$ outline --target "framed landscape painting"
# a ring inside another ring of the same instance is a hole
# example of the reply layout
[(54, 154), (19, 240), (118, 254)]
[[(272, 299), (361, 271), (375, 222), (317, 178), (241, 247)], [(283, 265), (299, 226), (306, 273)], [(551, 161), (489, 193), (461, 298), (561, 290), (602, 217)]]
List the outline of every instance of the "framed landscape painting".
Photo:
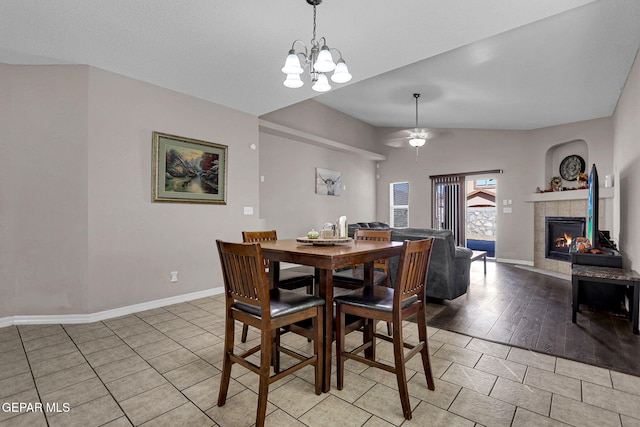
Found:
[(157, 132), (153, 132), (153, 202), (160, 202), (205, 203), (220, 204), (226, 204), (227, 146), (219, 144)]

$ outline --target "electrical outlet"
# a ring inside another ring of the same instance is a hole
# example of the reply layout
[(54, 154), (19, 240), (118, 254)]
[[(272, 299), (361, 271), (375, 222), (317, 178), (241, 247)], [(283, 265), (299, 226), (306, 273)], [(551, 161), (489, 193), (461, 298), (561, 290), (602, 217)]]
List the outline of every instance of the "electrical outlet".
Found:
[(171, 283), (178, 282), (178, 271), (172, 271), (171, 274), (171, 279), (170, 281)]

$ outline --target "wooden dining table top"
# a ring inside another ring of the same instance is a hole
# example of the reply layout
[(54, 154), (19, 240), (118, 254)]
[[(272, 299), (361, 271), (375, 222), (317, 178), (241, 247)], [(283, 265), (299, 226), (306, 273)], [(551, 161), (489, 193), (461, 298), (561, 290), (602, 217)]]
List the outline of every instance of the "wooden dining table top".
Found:
[(385, 242), (365, 240), (355, 240), (348, 243), (332, 245), (316, 245), (301, 243), (292, 239), (260, 242), (264, 257), (271, 261), (286, 262), (313, 266), (322, 269), (335, 269), (361, 263), (371, 262), (377, 259), (395, 256), (400, 254), (403, 242)]

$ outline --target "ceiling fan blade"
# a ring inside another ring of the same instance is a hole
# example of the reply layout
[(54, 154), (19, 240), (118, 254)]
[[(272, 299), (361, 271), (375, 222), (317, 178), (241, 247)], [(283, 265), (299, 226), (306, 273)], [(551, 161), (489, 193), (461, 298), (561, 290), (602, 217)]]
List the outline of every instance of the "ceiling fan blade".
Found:
[(385, 140), (384, 144), (387, 146), (395, 148), (402, 148), (407, 147), (409, 146), (407, 138), (394, 138), (396, 139)]

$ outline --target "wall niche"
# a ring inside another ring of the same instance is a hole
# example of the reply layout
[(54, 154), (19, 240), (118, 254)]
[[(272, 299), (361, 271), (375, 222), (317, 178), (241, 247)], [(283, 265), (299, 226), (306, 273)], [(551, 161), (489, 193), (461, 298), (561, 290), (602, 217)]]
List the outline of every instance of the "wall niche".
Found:
[[(552, 177), (561, 176), (560, 170), (560, 166), (562, 162), (567, 156), (576, 155), (580, 156), (585, 162), (585, 173), (589, 173), (591, 167), (588, 156), (588, 146), (585, 140), (579, 139), (558, 144), (548, 149), (545, 158), (545, 180), (546, 178), (545, 188), (549, 188), (549, 183)], [(579, 186), (575, 180), (569, 181), (562, 179), (562, 187), (566, 187), (570, 188)]]

